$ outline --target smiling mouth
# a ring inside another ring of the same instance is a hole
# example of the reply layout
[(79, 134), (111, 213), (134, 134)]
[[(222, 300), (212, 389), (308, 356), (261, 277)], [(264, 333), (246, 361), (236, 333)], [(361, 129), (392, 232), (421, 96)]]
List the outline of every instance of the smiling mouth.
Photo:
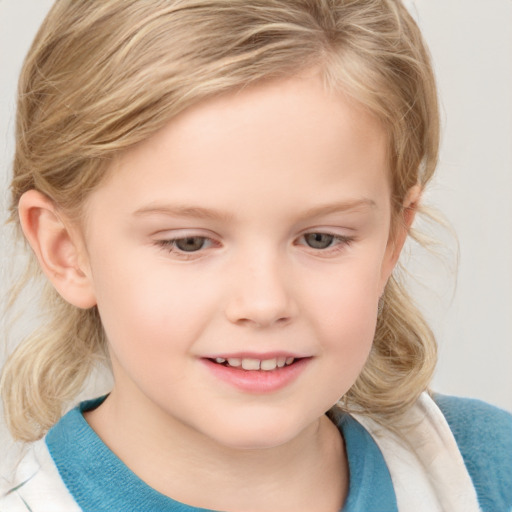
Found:
[(259, 360), (261, 359), (247, 358), (219, 358), (209, 359), (211, 361), (222, 366), (249, 371), (271, 371), (293, 365), (293, 364), (302, 358), (286, 357), (280, 357), (269, 359)]

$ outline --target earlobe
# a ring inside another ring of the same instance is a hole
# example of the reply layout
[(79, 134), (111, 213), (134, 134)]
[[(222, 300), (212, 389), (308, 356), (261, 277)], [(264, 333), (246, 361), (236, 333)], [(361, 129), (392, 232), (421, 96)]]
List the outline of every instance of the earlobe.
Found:
[(28, 190), (20, 199), (18, 206), (20, 221), (24, 234), (36, 256), (43, 271), (61, 296), (67, 301), (77, 307), (85, 309), (92, 307), (96, 304), (92, 282), (86, 265), (82, 247), (76, 233), (71, 230), (71, 226), (66, 224), (60, 216), (54, 203), (47, 196), (35, 190)]
[(422, 189), (419, 185), (415, 185), (408, 191), (405, 197), (403, 204), (403, 225), (405, 228), (405, 237), (411, 227), (418, 209), (418, 207), (421, 197)]

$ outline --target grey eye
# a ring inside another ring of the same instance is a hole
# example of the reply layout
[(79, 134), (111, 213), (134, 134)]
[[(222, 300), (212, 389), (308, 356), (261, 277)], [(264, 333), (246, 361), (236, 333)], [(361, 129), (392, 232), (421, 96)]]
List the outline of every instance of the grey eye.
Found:
[(332, 244), (336, 236), (330, 234), (324, 233), (311, 233), (304, 235), (304, 239), (307, 245), (312, 248), (317, 249), (324, 249), (329, 248)]
[(193, 252), (197, 251), (201, 249), (205, 246), (207, 238), (203, 237), (185, 237), (187, 238), (176, 239), (174, 242), (175, 247), (181, 251), (186, 252)]

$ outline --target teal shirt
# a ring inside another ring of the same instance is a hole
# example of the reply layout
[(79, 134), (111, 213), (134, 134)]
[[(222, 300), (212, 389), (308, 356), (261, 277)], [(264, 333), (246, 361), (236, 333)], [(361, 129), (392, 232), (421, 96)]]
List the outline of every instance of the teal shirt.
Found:
[[(47, 434), (46, 443), (63, 481), (71, 494), (85, 512), (112, 511), (163, 512), (196, 512), (208, 510), (185, 505), (161, 494), (147, 485), (114, 455), (89, 426), (82, 413), (99, 405), (103, 398), (83, 403), (68, 413)], [(479, 401), (438, 396), (436, 400), (452, 429), (477, 492), (480, 504), (484, 511), (496, 512), (512, 510), (512, 415)], [(342, 512), (397, 512), (396, 498), (389, 472), (380, 450), (368, 432), (351, 416), (345, 415), (338, 421), (338, 427), (345, 440), (350, 476), (348, 496)]]
[(481, 509), (485, 512), (512, 512), (512, 415), (505, 411), (499, 409), (479, 400), (457, 398), (437, 395), (434, 399), (444, 415), (453, 433), (460, 450), (476, 491)]

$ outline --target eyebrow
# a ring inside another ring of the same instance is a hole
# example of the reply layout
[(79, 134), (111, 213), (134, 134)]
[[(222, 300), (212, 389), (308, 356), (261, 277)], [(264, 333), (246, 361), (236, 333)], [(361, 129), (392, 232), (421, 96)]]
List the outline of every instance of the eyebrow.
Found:
[(349, 211), (366, 210), (372, 210), (377, 209), (377, 205), (375, 201), (367, 198), (363, 198), (361, 199), (344, 201), (331, 204), (323, 205), (309, 209), (300, 216), (300, 220), (328, 215), (334, 213), (340, 213)]
[[(222, 221), (229, 221), (233, 219), (233, 214), (224, 211), (196, 206), (168, 205), (163, 204), (150, 204), (135, 211), (133, 216), (140, 217), (157, 214), (185, 218), (192, 218)], [(372, 199), (362, 198), (364, 199), (351, 200), (318, 206), (307, 210), (299, 215), (299, 220), (337, 213), (356, 210), (377, 209), (377, 204)]]
[(151, 204), (135, 211), (134, 215), (138, 217), (157, 214), (178, 217), (205, 219), (209, 220), (228, 221), (232, 219), (233, 217), (230, 213), (217, 210), (194, 206), (168, 205)]

